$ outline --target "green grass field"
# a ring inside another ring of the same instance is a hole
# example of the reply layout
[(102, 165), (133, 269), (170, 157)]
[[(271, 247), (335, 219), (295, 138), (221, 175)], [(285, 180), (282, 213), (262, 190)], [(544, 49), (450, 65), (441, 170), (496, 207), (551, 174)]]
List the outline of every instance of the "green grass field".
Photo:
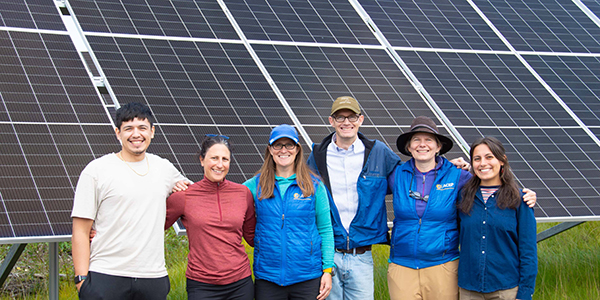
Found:
[[(538, 244), (539, 269), (534, 299), (553, 300), (575, 299), (582, 300), (600, 300), (600, 222), (587, 222)], [(47, 264), (48, 256), (46, 243), (28, 245), (7, 281), (0, 291), (0, 299), (47, 299)], [(167, 266), (171, 281), (171, 290), (168, 299), (186, 299), (185, 282), (186, 255), (188, 246), (187, 237), (177, 236), (171, 228), (166, 234), (165, 243)], [(60, 273), (62, 274), (59, 289), (59, 299), (77, 299), (74, 285), (71, 280), (73, 273), (69, 242), (60, 243)], [(378, 245), (374, 248), (376, 299), (389, 299), (387, 291), (387, 259), (389, 252), (389, 246)], [(551, 227), (555, 223), (540, 223), (537, 232)], [(0, 254), (3, 258), (11, 245), (0, 245)], [(247, 247), (248, 254), (252, 257), (252, 248)]]

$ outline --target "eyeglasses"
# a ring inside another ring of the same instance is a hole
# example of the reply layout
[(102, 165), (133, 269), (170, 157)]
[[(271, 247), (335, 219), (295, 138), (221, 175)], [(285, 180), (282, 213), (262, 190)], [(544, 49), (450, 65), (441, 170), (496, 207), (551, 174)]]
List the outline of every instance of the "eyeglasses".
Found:
[(421, 200), (427, 202), (428, 202), (429, 196), (430, 195), (422, 196), (420, 192), (416, 191), (409, 190), (409, 197), (410, 197), (416, 200)]
[(229, 138), (228, 136), (216, 134), (206, 134), (205, 137), (213, 138), (220, 137), (226, 140), (230, 139)]
[(338, 115), (336, 116), (332, 116), (336, 122), (341, 123), (343, 123), (347, 118), (351, 123), (358, 121), (360, 115), (353, 114), (355, 115), (347, 116)]
[(270, 146), (275, 150), (280, 150), (284, 147), (288, 150), (293, 150), (295, 149), (297, 145), (296, 144), (288, 143), (284, 144), (280, 143), (277, 143)]
[[(423, 196), (420, 192), (416, 191), (412, 191), (412, 185), (415, 175), (414, 171), (411, 177), (411, 181), (409, 186), (410, 188), (409, 193), (409, 197), (414, 199), (417, 200), (421, 200), (428, 203), (429, 195), (427, 195)], [(437, 171), (436, 169), (434, 176), (434, 182), (437, 175)]]

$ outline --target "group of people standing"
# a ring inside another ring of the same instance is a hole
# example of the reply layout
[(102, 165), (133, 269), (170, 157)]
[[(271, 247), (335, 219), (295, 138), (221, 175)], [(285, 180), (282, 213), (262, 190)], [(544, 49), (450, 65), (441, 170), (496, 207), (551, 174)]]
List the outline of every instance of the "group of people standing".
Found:
[[(373, 260), (370, 247), (375, 244), (390, 244), (388, 283), (391, 299), (531, 299), (537, 271), (536, 226), (532, 208), (537, 197), (529, 190), (519, 191), (502, 145), (496, 138), (485, 137), (472, 144), (470, 155), (472, 166), (460, 157), (451, 161), (441, 156), (453, 148), (452, 140), (440, 134), (434, 121), (423, 116), (415, 118), (409, 130), (398, 137), (397, 146), (400, 152), (413, 158), (405, 162), (381, 141), (369, 139), (358, 131), (365, 118), (355, 98), (344, 96), (333, 101), (329, 122), (335, 131), (313, 147), (306, 162), (296, 128), (285, 124), (273, 128), (265, 149), (263, 165), (254, 176), (242, 184), (226, 180), (232, 154), (229, 138), (222, 135), (206, 135), (197, 156), (204, 170), (204, 179), (193, 184), (178, 172), (170, 162), (146, 152), (154, 133), (151, 110), (138, 103), (125, 104), (116, 113), (115, 132), (122, 145), (121, 152), (108, 154), (93, 161), (82, 172), (76, 190), (73, 211), (73, 258), (80, 299), (165, 299), (170, 287), (164, 261), (163, 232), (180, 218), (189, 236), (189, 248), (186, 286), (189, 299), (374, 299)], [(390, 239), (385, 198), (392, 193), (395, 218)], [(241, 238), (255, 249), (252, 270)], [(91, 230), (96, 233), (90, 243)]]

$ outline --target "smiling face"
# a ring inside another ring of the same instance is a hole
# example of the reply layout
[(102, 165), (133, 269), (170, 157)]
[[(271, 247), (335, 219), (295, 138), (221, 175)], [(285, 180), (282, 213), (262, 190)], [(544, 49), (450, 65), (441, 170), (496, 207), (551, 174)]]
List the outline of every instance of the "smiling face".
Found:
[(360, 115), (357, 121), (353, 122), (346, 118), (345, 118), (343, 122), (337, 122), (334, 118), (340, 116), (349, 117), (357, 114), (349, 109), (343, 109), (335, 112), (334, 116), (330, 116), (329, 119), (330, 125), (333, 126), (336, 132), (336, 137), (342, 139), (353, 141), (357, 138), (358, 131), (364, 120), (364, 116)]
[(497, 159), (489, 148), (486, 144), (482, 144), (475, 147), (473, 151), (472, 158), (472, 165), (475, 175), (481, 179), (481, 185), (486, 186), (497, 186), (501, 185), (500, 173), (501, 167), (505, 164)]
[[(275, 141), (269, 148), (269, 150), (272, 156), (274, 161), (277, 168), (288, 168), (294, 166), (295, 159), (298, 152), (298, 145), (292, 140), (288, 138), (282, 138)], [(284, 146), (289, 144), (296, 145), (291, 151)], [(278, 146), (282, 145), (281, 150), (276, 150), (273, 148)]]
[(215, 144), (206, 151), (204, 158), (200, 157), (201, 164), (204, 168), (204, 177), (213, 182), (222, 182), (227, 174), (229, 170), (230, 164), (230, 152), (226, 145), (217, 143)]
[(147, 149), (150, 144), (151, 140), (154, 136), (155, 129), (147, 119), (134, 118), (133, 120), (127, 121), (123, 121), (120, 127), (115, 129), (115, 131), (117, 138), (122, 144), (122, 148), (121, 155), (124, 160), (129, 161), (138, 161), (142, 160)]
[(420, 132), (413, 134), (408, 143), (407, 149), (411, 154), (415, 161), (422, 163), (427, 163), (434, 162), (436, 154), (441, 151), (441, 145), (433, 134), (427, 133)]

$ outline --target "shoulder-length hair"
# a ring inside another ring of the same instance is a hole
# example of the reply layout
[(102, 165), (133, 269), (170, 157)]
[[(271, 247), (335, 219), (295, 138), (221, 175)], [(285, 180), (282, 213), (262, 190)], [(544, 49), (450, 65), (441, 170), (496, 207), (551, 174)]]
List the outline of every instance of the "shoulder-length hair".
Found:
[[(274, 196), (276, 165), (269, 150), (269, 145), (265, 148), (264, 161), (260, 169), (256, 174), (260, 174), (260, 178), (259, 182), (260, 192), (258, 196), (259, 200), (270, 198)], [(307, 197), (315, 193), (315, 189), (312, 180), (312, 176), (316, 176), (308, 166), (305, 160), (302, 147), (300, 144), (296, 144), (298, 150), (294, 162), (294, 168), (296, 176), (296, 181), (302, 192), (304, 197)]]
[[(470, 158), (472, 163), (474, 150), (478, 146), (484, 144), (488, 146), (495, 158), (504, 163), (500, 170), (500, 174), (501, 184), (497, 192), (497, 206), (502, 209), (508, 208), (515, 209), (520, 205), (521, 199), (521, 194), (516, 182), (515, 176), (512, 172), (507, 158), (505, 149), (500, 141), (493, 137), (483, 137), (474, 142), (470, 148)], [(462, 199), (458, 205), (458, 209), (465, 214), (470, 214), (476, 194), (479, 189), (481, 183), (481, 179), (475, 175), (473, 167), (470, 172), (474, 175), (465, 185), (462, 189)]]

